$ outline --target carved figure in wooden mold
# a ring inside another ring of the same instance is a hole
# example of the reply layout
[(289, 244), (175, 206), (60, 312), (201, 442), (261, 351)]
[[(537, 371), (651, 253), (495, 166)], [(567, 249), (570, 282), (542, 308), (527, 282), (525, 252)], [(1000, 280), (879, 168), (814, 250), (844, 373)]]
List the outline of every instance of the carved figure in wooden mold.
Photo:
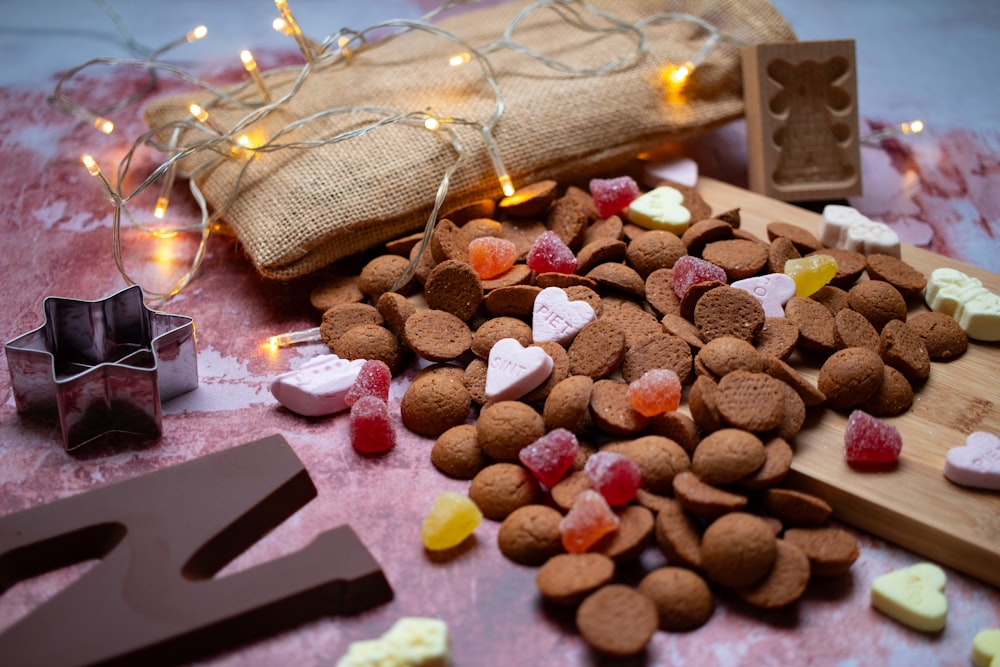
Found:
[(855, 170), (848, 157), (844, 147), (853, 139), (850, 126), (837, 118), (835, 114), (845, 112), (853, 102), (850, 96), (839, 84), (848, 72), (849, 64), (845, 58), (837, 56), (823, 62), (808, 60), (793, 64), (783, 59), (777, 59), (768, 64), (767, 74), (781, 89), (772, 96), (769, 105), (771, 113), (784, 119), (785, 123), (774, 131), (773, 140), (780, 152), (779, 161), (773, 174), (774, 183), (789, 185), (801, 183), (849, 181), (855, 177)]

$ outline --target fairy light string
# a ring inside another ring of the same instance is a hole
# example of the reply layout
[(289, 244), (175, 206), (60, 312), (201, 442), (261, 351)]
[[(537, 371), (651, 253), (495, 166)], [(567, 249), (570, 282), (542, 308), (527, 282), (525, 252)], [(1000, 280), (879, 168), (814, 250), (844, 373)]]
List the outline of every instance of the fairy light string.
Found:
[[(648, 52), (648, 27), (666, 22), (683, 22), (704, 29), (708, 37), (684, 64), (687, 76), (722, 44), (741, 45), (742, 41), (722, 34), (716, 26), (697, 16), (664, 11), (633, 24), (580, 0), (541, 0), (522, 9), (508, 24), (497, 41), (477, 46), (430, 21), (441, 13), (460, 6), (477, 4), (478, 0), (452, 0), (414, 20), (394, 19), (357, 31), (344, 28), (315, 42), (304, 34), (286, 0), (274, 0), (280, 15), (271, 26), (293, 39), (304, 57), (302, 66), (277, 69), (294, 73), (294, 79), (283, 93), (268, 88), (256, 62), (246, 51), (241, 58), (249, 76), (242, 84), (223, 90), (182, 68), (160, 60), (165, 52), (204, 37), (207, 31), (202, 25), (158, 49), (146, 49), (130, 38), (121, 18), (102, 2), (131, 49), (141, 57), (132, 59), (96, 58), (66, 72), (58, 82), (49, 102), (105, 131), (112, 131), (109, 115), (147, 96), (161, 75), (169, 75), (197, 89), (192, 99), (203, 100), (191, 109), (192, 115), (146, 131), (135, 140), (119, 163), (114, 186), (98, 171), (96, 175), (112, 205), (113, 251), (116, 266), (128, 284), (136, 284), (124, 266), (121, 238), (122, 218), (141, 231), (162, 235), (170, 194), (180, 162), (199, 155), (199, 166), (187, 176), (188, 186), (202, 216), (197, 224), (168, 229), (173, 233), (196, 232), (202, 235), (189, 270), (172, 286), (161, 292), (147, 292), (147, 298), (162, 303), (177, 294), (192, 280), (202, 262), (210, 234), (221, 227), (221, 220), (239, 194), (241, 183), (258, 156), (279, 151), (308, 150), (358, 138), (387, 125), (401, 125), (436, 134), (451, 148), (453, 159), (442, 175), (418, 252), (393, 289), (411, 280), (420, 256), (426, 248), (456, 171), (468, 156), (454, 129), (463, 126), (478, 130), (504, 196), (510, 196), (516, 190), (493, 134), (505, 111), (503, 91), (488, 56), (503, 50), (514, 52), (561, 73), (576, 76), (602, 76), (631, 67)], [(403, 110), (374, 106), (349, 106), (326, 109), (275, 128), (261, 141), (250, 141), (249, 136), (293, 99), (313, 72), (356, 58), (401, 36), (418, 31), (453, 46), (455, 57), (442, 59), (442, 77), (454, 66), (474, 66), (493, 100), (483, 119), (440, 116), (429, 110)], [(550, 11), (568, 24), (599, 39), (624, 36), (633, 45), (625, 55), (592, 67), (581, 67), (529, 48), (516, 39), (516, 30), (536, 11)], [(84, 70), (97, 66), (141, 69), (149, 77), (145, 87), (120, 101), (100, 109), (90, 109), (71, 100), (64, 86)], [(196, 181), (226, 159), (240, 164), (230, 193), (211, 211)], [(130, 194), (122, 191), (136, 153), (146, 147), (167, 156)], [(314, 139), (295, 139), (296, 130), (334, 118), (355, 116), (369, 118), (351, 129)], [(149, 187), (161, 184), (153, 214), (156, 223), (141, 222), (130, 210), (130, 204)], [(213, 107), (223, 104), (229, 109), (244, 109), (244, 115), (231, 124), (215, 122)], [(252, 87), (256, 95), (245, 94)]]

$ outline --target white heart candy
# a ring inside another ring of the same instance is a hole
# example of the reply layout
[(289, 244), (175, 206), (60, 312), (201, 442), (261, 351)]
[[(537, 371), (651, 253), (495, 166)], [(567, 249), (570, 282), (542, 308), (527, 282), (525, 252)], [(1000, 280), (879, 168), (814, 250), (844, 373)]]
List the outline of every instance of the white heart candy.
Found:
[(691, 219), (691, 212), (683, 205), (684, 195), (675, 188), (667, 186), (660, 186), (638, 197), (631, 202), (627, 210), (629, 221), (646, 229), (671, 231), (679, 236), (686, 230)]
[(572, 340), (583, 327), (596, 319), (596, 315), (592, 306), (584, 301), (570, 301), (565, 291), (558, 287), (549, 287), (544, 289), (536, 296), (533, 307), (532, 334), (534, 342), (554, 341), (564, 345)]
[(1000, 490), (1000, 438), (988, 432), (975, 432), (968, 435), (964, 446), (955, 447), (948, 450), (944, 467), (944, 474), (946, 478), (957, 484), (970, 487)]
[(796, 293), (796, 282), (788, 275), (781, 273), (753, 277), (732, 282), (731, 287), (745, 291), (755, 298), (762, 306), (766, 317), (785, 317), (783, 307)]
[(514, 338), (505, 338), (496, 342), (490, 351), (487, 370), (485, 395), (491, 401), (515, 400), (538, 386), (548, 378), (553, 366), (553, 359), (540, 347), (524, 347)]

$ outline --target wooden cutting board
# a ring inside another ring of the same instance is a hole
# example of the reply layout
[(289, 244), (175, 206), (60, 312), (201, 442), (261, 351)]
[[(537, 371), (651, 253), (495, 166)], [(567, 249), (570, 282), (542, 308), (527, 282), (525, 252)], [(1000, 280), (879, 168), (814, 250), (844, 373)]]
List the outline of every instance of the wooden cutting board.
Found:
[[(790, 485), (823, 497), (833, 506), (836, 518), (929, 558), (1000, 587), (1000, 492), (969, 490), (946, 481), (942, 472), (947, 449), (964, 444), (967, 433), (985, 431), (1000, 435), (1000, 344), (971, 342), (967, 353), (952, 362), (933, 362), (929, 380), (916, 390), (915, 404), (905, 415), (885, 420), (900, 429), (904, 444), (897, 468), (880, 472), (860, 472), (849, 467), (843, 459), (843, 437), (848, 415), (824, 408), (812, 408), (805, 428), (795, 437), (795, 455)], [(773, 220), (794, 223), (817, 233), (821, 217), (815, 213), (704, 177), (697, 188), (717, 213), (739, 207), (744, 229), (766, 239), (766, 225)], [(1000, 294), (1000, 276), (913, 246), (904, 246), (901, 258), (927, 275), (936, 268), (948, 266), (980, 279), (991, 291)], [(795, 364), (803, 373), (815, 380), (817, 368)]]

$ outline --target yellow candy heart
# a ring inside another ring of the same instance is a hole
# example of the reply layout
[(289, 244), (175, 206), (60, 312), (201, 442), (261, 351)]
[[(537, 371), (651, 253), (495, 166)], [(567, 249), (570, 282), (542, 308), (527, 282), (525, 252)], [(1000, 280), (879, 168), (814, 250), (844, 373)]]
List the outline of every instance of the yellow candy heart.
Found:
[(683, 194), (675, 188), (667, 186), (660, 186), (638, 197), (631, 202), (627, 210), (629, 221), (646, 229), (669, 231), (680, 236), (686, 230), (691, 219), (690, 211), (683, 204)]
[(927, 632), (937, 632), (944, 628), (947, 620), (948, 604), (943, 592), (946, 584), (946, 575), (939, 566), (929, 563), (919, 563), (912, 566), (877, 577), (872, 583), (871, 592), (871, 601), (874, 607), (888, 616), (914, 629)]
[(972, 658), (973, 662), (976, 667), (1000, 667), (1000, 629), (989, 629), (980, 631), (974, 638), (972, 653)]

